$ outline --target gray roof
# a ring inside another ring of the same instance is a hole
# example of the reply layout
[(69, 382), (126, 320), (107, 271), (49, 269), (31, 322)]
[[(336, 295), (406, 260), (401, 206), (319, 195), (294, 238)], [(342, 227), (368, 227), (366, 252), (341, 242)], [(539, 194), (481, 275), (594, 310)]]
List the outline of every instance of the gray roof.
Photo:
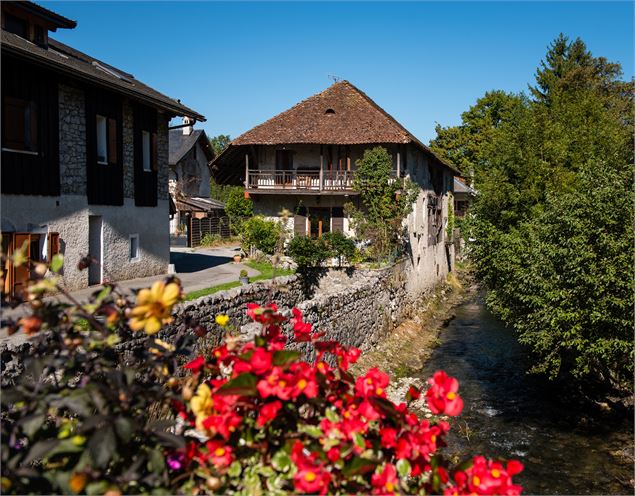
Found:
[(466, 193), (472, 195), (476, 195), (476, 191), (465, 183), (461, 178), (455, 176), (454, 179), (454, 193)]
[(224, 210), (225, 206), (222, 202), (210, 198), (194, 197), (181, 197), (174, 200), (179, 211), (203, 211)]
[(142, 101), (147, 104), (165, 110), (174, 115), (187, 116), (200, 121), (205, 121), (205, 117), (175, 100), (142, 83), (132, 75), (94, 58), (49, 37), (48, 49), (38, 46), (15, 34), (2, 30), (1, 34), (2, 50), (3, 55), (12, 54), (76, 78), (93, 83)]
[(203, 138), (201, 145), (209, 161), (213, 160), (213, 154), (211, 147), (204, 131), (202, 130), (195, 130), (189, 135), (183, 134), (183, 128), (170, 130), (169, 135), (169, 165), (176, 165), (193, 147), (199, 139)]

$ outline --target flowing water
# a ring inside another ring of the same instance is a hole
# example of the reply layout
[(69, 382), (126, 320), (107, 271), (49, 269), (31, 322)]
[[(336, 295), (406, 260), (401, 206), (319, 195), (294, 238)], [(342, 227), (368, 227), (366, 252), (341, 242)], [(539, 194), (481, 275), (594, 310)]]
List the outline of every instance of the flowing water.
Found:
[(505, 459), (514, 458), (524, 462), (525, 471), (514, 478), (524, 487), (524, 494), (633, 494), (633, 464), (615, 454), (625, 450), (632, 455), (633, 437), (633, 420), (588, 420), (578, 406), (568, 403), (562, 392), (557, 393), (540, 378), (526, 374), (528, 363), (512, 332), (485, 308), (483, 295), (479, 293), (456, 308), (456, 316), (440, 334), (441, 343), (424, 368), (424, 377), (429, 377), (435, 370), (443, 369), (460, 381), (460, 391), (465, 402), (464, 412), (453, 421), (449, 445), (463, 456), (478, 454)]

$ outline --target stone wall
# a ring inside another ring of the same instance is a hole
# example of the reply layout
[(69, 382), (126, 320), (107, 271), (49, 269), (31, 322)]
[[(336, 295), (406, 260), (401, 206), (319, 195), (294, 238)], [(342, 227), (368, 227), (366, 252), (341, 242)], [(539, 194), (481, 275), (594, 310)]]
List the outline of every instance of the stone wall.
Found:
[(67, 85), (60, 84), (58, 92), (59, 110), (59, 154), (61, 195), (85, 195), (87, 178), (86, 173), (86, 132), (84, 91)]
[[(246, 304), (252, 302), (262, 304), (273, 301), (284, 311), (288, 312), (295, 306), (302, 310), (306, 321), (312, 323), (319, 332), (326, 332), (324, 339), (336, 339), (346, 344), (366, 350), (377, 344), (380, 339), (408, 316), (412, 303), (418, 298), (407, 290), (408, 261), (385, 269), (348, 271), (332, 269), (324, 274), (319, 281), (319, 287), (310, 291), (298, 276), (289, 276), (273, 281), (266, 281), (217, 293), (179, 306), (175, 312), (175, 320), (161, 336), (165, 339), (191, 326), (199, 325), (206, 329), (213, 329), (201, 346), (216, 345), (220, 340), (219, 327), (213, 322), (217, 314), (225, 314), (247, 334), (255, 329), (245, 312)], [(313, 350), (305, 349), (306, 355), (311, 356)]]

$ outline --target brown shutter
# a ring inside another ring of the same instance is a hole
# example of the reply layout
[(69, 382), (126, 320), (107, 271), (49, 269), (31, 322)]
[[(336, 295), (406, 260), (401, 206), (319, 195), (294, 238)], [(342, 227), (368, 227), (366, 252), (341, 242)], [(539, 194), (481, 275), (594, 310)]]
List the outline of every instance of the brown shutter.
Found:
[(152, 132), (151, 137), (151, 166), (153, 171), (157, 171), (158, 169), (158, 151), (157, 134)]
[(116, 119), (112, 118), (108, 118), (108, 128), (107, 132), (108, 146), (108, 162), (111, 164), (117, 164), (118, 160), (117, 132), (117, 123)]
[(49, 240), (48, 238), (49, 247), (48, 245), (49, 260), (51, 260), (53, 256), (59, 254), (61, 250), (60, 249), (60, 238), (59, 233), (55, 232), (49, 232)]
[(25, 123), (26, 114), (25, 101), (20, 99), (4, 96), (3, 101), (4, 139), (3, 146), (13, 149), (20, 150), (25, 149), (25, 135), (26, 121)]

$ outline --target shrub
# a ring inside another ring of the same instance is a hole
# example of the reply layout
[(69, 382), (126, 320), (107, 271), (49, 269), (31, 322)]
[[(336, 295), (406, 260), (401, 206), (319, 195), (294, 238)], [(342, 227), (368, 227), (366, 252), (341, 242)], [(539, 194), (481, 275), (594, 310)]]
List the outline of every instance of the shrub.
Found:
[(247, 252), (252, 246), (266, 254), (272, 255), (281, 244), (281, 239), (283, 232), (283, 227), (279, 222), (272, 220), (268, 220), (261, 216), (254, 216), (243, 223), (242, 230), (243, 247)]
[(243, 269), (242, 268), (239, 274), (239, 277), (244, 278), (242, 277), (247, 277), (248, 275), (248, 274), (247, 270)]
[(225, 211), (230, 220), (230, 224), (233, 232), (235, 234), (239, 233), (245, 220), (253, 215), (253, 201), (244, 197), (244, 190), (240, 187), (230, 187), (226, 194), (225, 207)]
[(202, 246), (212, 246), (218, 243), (222, 239), (221, 236), (213, 234), (207, 233), (206, 232), (201, 239), (200, 244)]
[(290, 242), (287, 248), (287, 253), (293, 260), (297, 264), (299, 269), (321, 266), (332, 254), (329, 247), (323, 238), (319, 238), (313, 239), (306, 236), (295, 236)]
[(352, 262), (356, 252), (356, 247), (354, 241), (340, 232), (328, 232), (323, 237), (330, 249), (332, 255), (338, 258), (339, 265), (341, 266), (344, 258), (348, 263)]

